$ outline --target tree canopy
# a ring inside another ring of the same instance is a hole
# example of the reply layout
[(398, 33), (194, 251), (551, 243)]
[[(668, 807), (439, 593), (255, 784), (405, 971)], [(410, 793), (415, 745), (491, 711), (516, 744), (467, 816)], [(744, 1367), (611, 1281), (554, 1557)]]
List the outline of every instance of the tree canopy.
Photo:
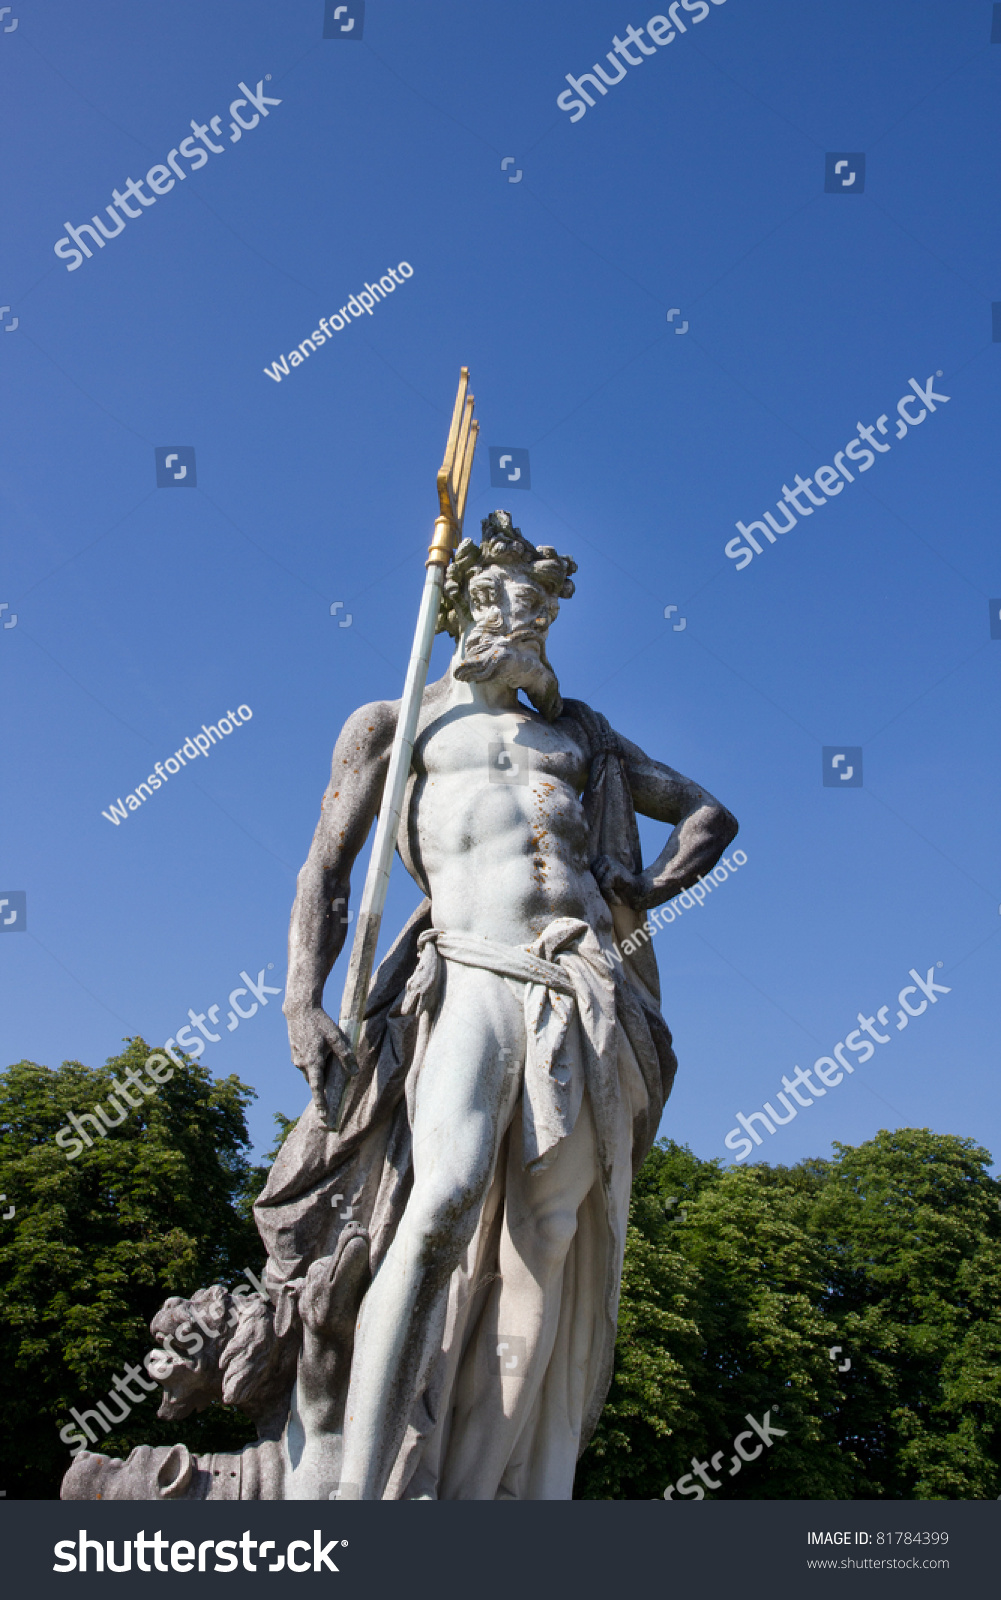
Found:
[[(0, 1224), (0, 1485), (11, 1499), (54, 1497), (70, 1460), (69, 1446), (58, 1437), (72, 1407), (88, 1409), (111, 1392), (112, 1379), (151, 1348), (149, 1321), (166, 1297), (220, 1281), (235, 1283), (246, 1266), (258, 1273), (264, 1256), (249, 1210), (265, 1171), (250, 1165), (245, 1110), (255, 1093), (235, 1076), (216, 1080), (206, 1068), (185, 1060), (164, 1086), (73, 1159), (54, 1140), (69, 1118), (109, 1102), (114, 1080), (142, 1067), (150, 1051), (139, 1037), (99, 1069), (68, 1060), (56, 1071), (24, 1060), (0, 1075), (0, 1188), (16, 1215)], [(237, 1447), (256, 1435), (241, 1412), (216, 1406), (179, 1424), (156, 1421), (157, 1394), (153, 1394), (95, 1447), (122, 1456), (137, 1443), (170, 1443), (179, 1438), (195, 1450)]]
[[(992, 1157), (972, 1140), (903, 1128), (854, 1147), (837, 1144), (835, 1160), (724, 1169), (667, 1140), (653, 1149), (634, 1186), (624, 1274), (614, 1381), (600, 1425), (580, 1464), (575, 1493), (582, 1498), (656, 1498), (700, 1462), (718, 1461), (713, 1498), (995, 1498), (1001, 1490), (1001, 1185), (988, 1173)], [(784, 1435), (730, 1476), (734, 1437), (767, 1412)], [(694, 1473), (680, 1499), (703, 1481)]]
[[(575, 1491), (578, 1498), (683, 1498), (928, 1499), (995, 1498), (1001, 1492), (1001, 1185), (990, 1175), (991, 1155), (970, 1139), (902, 1128), (853, 1147), (836, 1144), (834, 1160), (726, 1168), (668, 1140), (655, 1146), (634, 1185), (624, 1267), (614, 1381), (597, 1432), (580, 1461)], [(55, 1497), (71, 1456), (59, 1430), (112, 1392), (112, 1380), (150, 1349), (149, 1321), (167, 1296), (261, 1272), (263, 1251), (250, 1212), (268, 1167), (252, 1165), (245, 1113), (254, 1092), (234, 1076), (216, 1080), (205, 1067), (184, 1059), (164, 1087), (74, 1156), (55, 1139), (70, 1119), (109, 1101), (115, 1079), (142, 1068), (150, 1049), (135, 1037), (100, 1069), (69, 1060), (55, 1071), (24, 1060), (0, 1075), (0, 1440), (0, 1485), (11, 1499)], [(254, 1434), (243, 1413), (217, 1404), (181, 1422), (157, 1422), (154, 1393), (93, 1447), (122, 1456), (138, 1443), (184, 1442), (197, 1451), (238, 1448)], [(279, 1114), (275, 1153), (294, 1123)]]

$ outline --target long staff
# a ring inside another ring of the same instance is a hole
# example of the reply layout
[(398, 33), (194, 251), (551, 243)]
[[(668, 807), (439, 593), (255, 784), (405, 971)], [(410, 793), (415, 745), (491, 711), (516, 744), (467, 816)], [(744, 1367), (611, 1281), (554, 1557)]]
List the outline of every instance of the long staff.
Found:
[(473, 419), (474, 397), (467, 394), (469, 370), (462, 368), (443, 464), (436, 477), (440, 510), (426, 564), (426, 580), (385, 783), (384, 794), (365, 882), (341, 1004), (339, 1026), (355, 1050), (359, 1037), (369, 990), (392, 861), (400, 829), (402, 810), (423, 694), (426, 684), (446, 569), (461, 538), (463, 519), (479, 423)]

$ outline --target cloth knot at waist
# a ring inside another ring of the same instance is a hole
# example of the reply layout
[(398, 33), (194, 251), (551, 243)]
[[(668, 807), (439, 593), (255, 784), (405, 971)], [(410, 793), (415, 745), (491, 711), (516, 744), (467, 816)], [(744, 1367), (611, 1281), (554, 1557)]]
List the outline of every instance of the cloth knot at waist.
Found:
[(425, 1031), (439, 998), (443, 962), (475, 967), (524, 984), (525, 1053), (522, 1108), (525, 1164), (531, 1168), (574, 1129), (586, 1082), (592, 1072), (613, 1068), (616, 1030), (615, 989), (594, 930), (580, 918), (555, 918), (531, 945), (510, 945), (468, 932), (432, 929), (421, 935), (419, 963), (411, 979), (401, 1009), (422, 1016)]

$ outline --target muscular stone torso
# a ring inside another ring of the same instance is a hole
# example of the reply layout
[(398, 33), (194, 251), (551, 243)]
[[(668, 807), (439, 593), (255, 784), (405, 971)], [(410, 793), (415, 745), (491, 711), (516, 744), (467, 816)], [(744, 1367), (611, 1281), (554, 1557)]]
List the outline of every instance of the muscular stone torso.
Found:
[[(609, 911), (589, 868), (587, 829), (580, 799), (587, 777), (588, 758), (577, 725), (564, 718), (552, 725), (532, 711), (485, 712), (472, 706), (456, 706), (424, 717), (416, 745), (407, 807), (409, 868), (431, 893), (433, 925), (521, 945), (539, 936), (556, 916), (581, 917), (597, 931), (611, 927)], [(508, 755), (498, 760), (497, 747), (501, 742)]]

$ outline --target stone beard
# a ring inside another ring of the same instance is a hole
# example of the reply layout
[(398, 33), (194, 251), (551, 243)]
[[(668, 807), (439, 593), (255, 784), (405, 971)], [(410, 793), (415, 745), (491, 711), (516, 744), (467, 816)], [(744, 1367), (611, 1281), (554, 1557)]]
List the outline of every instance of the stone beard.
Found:
[(461, 682), (482, 683), (497, 680), (524, 691), (533, 706), (549, 721), (553, 721), (562, 709), (558, 681), (543, 648), (539, 650), (535, 636), (523, 631), (501, 635), (488, 622), (481, 626), (471, 628), (465, 639), (462, 661), (454, 668), (454, 677)]
[[(345, 723), (292, 913), (286, 1010), (293, 1061), (305, 1074), (313, 1098), (276, 1160), (254, 1213), (267, 1254), (267, 1303), (237, 1325), (196, 1381), (183, 1382), (172, 1353), (170, 1414), (219, 1389), (257, 1417), (261, 1438), (221, 1470), (218, 1460), (143, 1448), (122, 1464), (83, 1452), (63, 1485), (68, 1497), (570, 1499), (577, 1457), (595, 1428), (612, 1377), (617, 1307), (632, 1177), (653, 1143), (676, 1068), (644, 916), (710, 871), (738, 830), (731, 813), (699, 785), (635, 747), (583, 701), (563, 701), (545, 644), (576, 565), (549, 546), (534, 547), (500, 510), (483, 520), (481, 545), (464, 539), (446, 575), (439, 625), (458, 645), (448, 671), (424, 692), (398, 849), (425, 898), (376, 973), (338, 1131), (330, 1120), (351, 1062), (347, 1042), (321, 1004), (325, 983), (345, 939), (351, 874), (379, 806), (399, 703), (365, 705)], [(659, 857), (643, 869), (635, 811), (671, 828)], [(518, 754), (517, 781), (499, 781), (489, 753), (499, 743)], [(154, 1325), (160, 1343), (187, 1303), (171, 1302), (171, 1314)]]

